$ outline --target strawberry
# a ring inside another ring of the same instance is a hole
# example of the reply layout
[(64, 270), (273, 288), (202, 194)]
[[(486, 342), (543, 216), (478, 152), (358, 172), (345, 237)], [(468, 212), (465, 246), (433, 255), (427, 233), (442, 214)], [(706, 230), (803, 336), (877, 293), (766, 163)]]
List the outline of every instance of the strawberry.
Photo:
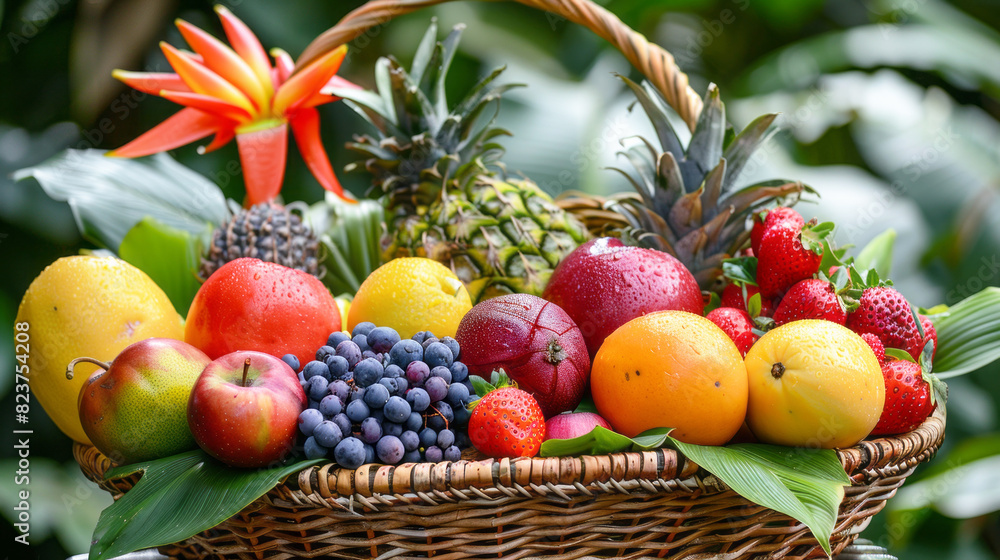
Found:
[(847, 318), (847, 310), (833, 283), (824, 279), (805, 279), (794, 284), (783, 297), (773, 316), (776, 325), (780, 325), (790, 322), (805, 319), (824, 319), (844, 326)]
[(931, 384), (925, 380), (921, 366), (907, 360), (890, 360), (881, 367), (886, 385), (885, 404), (881, 415), (871, 435), (893, 435), (913, 430), (929, 416), (937, 404), (933, 402)]
[(925, 346), (929, 341), (933, 343), (932, 360), (936, 353), (938, 342), (936, 329), (932, 321), (927, 317), (923, 315), (919, 315), (920, 323), (924, 332), (924, 336), (922, 341), (922, 345)]
[(865, 333), (860, 335), (863, 340), (871, 347), (880, 365), (884, 365), (886, 361), (885, 349), (878, 337), (871, 333)]
[(778, 207), (771, 209), (767, 209), (756, 212), (752, 215), (751, 244), (752, 255), (759, 255), (760, 243), (765, 232), (772, 227), (781, 223), (789, 223), (800, 226), (804, 224), (804, 220), (800, 214), (792, 208), (784, 207)]
[[(506, 375), (501, 373), (501, 381), (498, 389), (489, 384), (491, 390), (475, 403), (468, 425), (468, 434), (475, 448), (490, 457), (532, 457), (538, 454), (546, 433), (545, 419), (539, 404), (532, 395), (512, 385), (507, 387)], [(473, 382), (479, 381), (485, 383), (482, 379), (475, 378)]]
[[(730, 307), (749, 311), (748, 301), (755, 295), (759, 294), (759, 287), (751, 285), (746, 285), (746, 300), (744, 300), (743, 291), (743, 287), (734, 283), (726, 286), (722, 291), (720, 307)], [(774, 307), (771, 301), (761, 297), (761, 304), (760, 315), (767, 317), (771, 317), (774, 312)]]
[(919, 359), (924, 344), (909, 304), (901, 293), (888, 286), (876, 286), (863, 289), (857, 309), (848, 314), (846, 326), (858, 334), (870, 333), (878, 337), (884, 347), (902, 349), (911, 355), (915, 360)]
[(734, 342), (741, 353), (744, 357), (749, 350), (759, 337), (753, 331), (755, 325), (749, 314), (742, 309), (731, 307), (720, 307), (708, 313), (707, 318), (721, 328)]
[(815, 225), (812, 221), (803, 227), (786, 221), (766, 230), (761, 240), (757, 268), (757, 283), (764, 298), (774, 298), (781, 295), (794, 284), (802, 280), (812, 277), (818, 272), (823, 253), (823, 237), (832, 230), (832, 224), (827, 223)]

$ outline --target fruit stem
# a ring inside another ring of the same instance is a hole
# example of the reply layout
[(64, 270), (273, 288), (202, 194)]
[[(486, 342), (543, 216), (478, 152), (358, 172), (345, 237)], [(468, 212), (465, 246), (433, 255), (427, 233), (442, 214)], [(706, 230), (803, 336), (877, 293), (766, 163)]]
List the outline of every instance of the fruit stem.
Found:
[(242, 378), (242, 382), (241, 386), (246, 387), (247, 385), (247, 377), (251, 362), (250, 358), (246, 358), (244, 364)]
[(86, 362), (91, 363), (105, 370), (109, 369), (110, 365), (106, 363), (93, 358), (85, 357), (80, 357), (71, 361), (68, 365), (66, 371), (66, 375), (67, 379), (72, 380), (74, 376), (73, 370), (79, 362)]
[(780, 362), (778, 362), (772, 365), (771, 372), (772, 376), (776, 379), (780, 379), (782, 377), (786, 370), (785, 366)]

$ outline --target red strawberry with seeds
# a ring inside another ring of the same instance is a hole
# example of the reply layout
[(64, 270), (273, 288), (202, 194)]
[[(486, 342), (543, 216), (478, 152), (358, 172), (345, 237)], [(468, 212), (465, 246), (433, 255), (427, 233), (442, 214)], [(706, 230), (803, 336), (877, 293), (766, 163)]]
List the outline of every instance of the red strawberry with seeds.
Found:
[(924, 340), (919, 331), (909, 304), (901, 293), (888, 286), (877, 286), (863, 289), (857, 309), (848, 314), (846, 326), (858, 334), (871, 333), (878, 337), (885, 348), (895, 348), (904, 350), (916, 360), (920, 358)]
[(706, 317), (718, 326), (732, 339), (743, 356), (745, 355), (756, 341), (758, 337), (753, 331), (755, 325), (749, 314), (742, 309), (730, 307), (720, 307), (708, 313)]
[(871, 333), (864, 333), (859, 336), (870, 346), (880, 365), (884, 365), (886, 361), (885, 349), (878, 337)]
[(783, 297), (773, 316), (776, 325), (781, 325), (789, 322), (806, 319), (824, 319), (844, 326), (847, 318), (847, 310), (833, 283), (823, 279), (805, 279), (794, 284)]
[(789, 222), (783, 222), (765, 231), (758, 251), (757, 283), (764, 298), (774, 298), (781, 295), (794, 284), (802, 280), (812, 277), (818, 272), (823, 253), (822, 239), (832, 230), (832, 224), (826, 223), (817, 225), (812, 222), (804, 226), (799, 226)]
[(932, 360), (936, 353), (938, 342), (936, 329), (932, 321), (927, 317), (923, 315), (919, 315), (920, 323), (924, 332), (923, 343), (924, 347), (929, 341), (934, 343), (933, 344)]
[(871, 435), (891, 435), (911, 431), (921, 424), (933, 411), (937, 404), (932, 401), (932, 386), (924, 378), (921, 366), (907, 360), (891, 360), (882, 366), (882, 370), (886, 385), (885, 402), (883, 410), (878, 422), (873, 430)]
[(751, 249), (754, 255), (759, 255), (760, 243), (765, 232), (769, 229), (781, 223), (790, 223), (794, 225), (801, 226), (805, 223), (803, 218), (798, 212), (791, 208), (787, 207), (775, 207), (777, 208), (763, 210), (753, 213), (751, 235)]
[[(722, 291), (721, 298), (720, 307), (730, 307), (749, 311), (748, 301), (755, 295), (759, 294), (759, 287), (751, 285), (746, 285), (746, 300), (744, 300), (743, 291), (743, 287), (734, 283), (726, 286)], [(774, 307), (771, 301), (761, 297), (761, 304), (760, 315), (767, 317), (771, 317), (774, 312)]]
[(492, 457), (532, 457), (538, 454), (546, 433), (545, 418), (539, 405), (532, 395), (514, 386), (508, 386), (505, 374), (501, 373), (499, 387), (489, 391), (476, 403), (469, 420), (468, 433), (473, 445), (481, 452)]

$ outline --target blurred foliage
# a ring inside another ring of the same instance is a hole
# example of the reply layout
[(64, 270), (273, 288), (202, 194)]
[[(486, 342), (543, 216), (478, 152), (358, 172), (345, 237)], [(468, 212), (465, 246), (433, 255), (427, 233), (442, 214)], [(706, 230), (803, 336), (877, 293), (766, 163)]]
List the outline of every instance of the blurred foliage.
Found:
[[(674, 55), (698, 92), (715, 81), (737, 128), (763, 112), (782, 111), (785, 131), (745, 175), (794, 177), (817, 187), (823, 203), (801, 209), (838, 222), (837, 241), (862, 246), (890, 226), (898, 232), (893, 270), (895, 283), (916, 305), (952, 304), (1000, 279), (1000, 3), (994, 0), (625, 0), (601, 0), (602, 4)], [(68, 206), (52, 201), (31, 181), (13, 184), (10, 172), (37, 163), (67, 147), (114, 149), (175, 112), (173, 104), (130, 91), (111, 79), (108, 68), (165, 69), (157, 41), (184, 44), (171, 23), (178, 16), (219, 35), (221, 29), (208, 3), (188, 0), (0, 0), (0, 179), (0, 256), (13, 263), (0, 278), (0, 395), (7, 410), (12, 409), (11, 326), (18, 301), (32, 279), (52, 260), (89, 246), (77, 235)], [(505, 140), (508, 168), (525, 173), (553, 193), (573, 187), (599, 193), (625, 189), (627, 185), (603, 168), (614, 163), (620, 137), (646, 132), (642, 116), (627, 112), (630, 99), (610, 72), (630, 73), (625, 59), (585, 29), (517, 4), (460, 2), (406, 16), (355, 39), (342, 76), (371, 88), (373, 62), (389, 52), (407, 62), (431, 14), (439, 17), (443, 29), (461, 21), (470, 25), (448, 87), (458, 93), (491, 67), (508, 64), (507, 80), (529, 84), (509, 94), (499, 118), (516, 136)], [(1000, 370), (996, 365), (952, 381), (946, 444), (930, 467), (921, 467), (890, 509), (875, 518), (865, 535), (902, 558), (990, 558), (1000, 552), (1000, 516), (985, 494), (977, 503), (940, 497), (967, 491), (948, 472), (972, 473), (998, 451), (984, 444), (977, 455), (966, 448), (998, 435)], [(294, 55), (360, 1), (274, 0), (222, 0), (258, 34), (266, 47), (281, 46)], [(336, 103), (322, 108), (323, 138), (345, 187), (360, 195), (365, 191), (366, 176), (341, 172), (351, 158), (342, 146), (363, 125), (345, 106)], [(191, 145), (172, 154), (219, 185), (229, 198), (243, 199), (235, 145), (201, 157)], [(59, 463), (71, 462), (70, 443), (36, 407), (31, 426), (47, 457)], [(314, 204), (322, 192), (292, 149), (284, 197)], [(58, 538), (38, 543), (38, 557), (59, 558), (82, 550), (55, 525)], [(906, 488), (937, 489), (908, 499)]]

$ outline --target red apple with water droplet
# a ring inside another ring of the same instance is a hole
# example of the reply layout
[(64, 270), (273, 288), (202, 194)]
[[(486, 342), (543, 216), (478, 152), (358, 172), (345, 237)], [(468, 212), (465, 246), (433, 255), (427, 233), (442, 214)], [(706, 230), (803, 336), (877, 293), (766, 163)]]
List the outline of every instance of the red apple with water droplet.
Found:
[(691, 272), (678, 260), (669, 254), (658, 250), (627, 246), (620, 239), (604, 237), (595, 239), (581, 245), (564, 259), (554, 270), (542, 297), (560, 306), (580, 328), (592, 359), (606, 337), (628, 321), (649, 313), (666, 310), (681, 310), (701, 315), (704, 307), (701, 291)]

